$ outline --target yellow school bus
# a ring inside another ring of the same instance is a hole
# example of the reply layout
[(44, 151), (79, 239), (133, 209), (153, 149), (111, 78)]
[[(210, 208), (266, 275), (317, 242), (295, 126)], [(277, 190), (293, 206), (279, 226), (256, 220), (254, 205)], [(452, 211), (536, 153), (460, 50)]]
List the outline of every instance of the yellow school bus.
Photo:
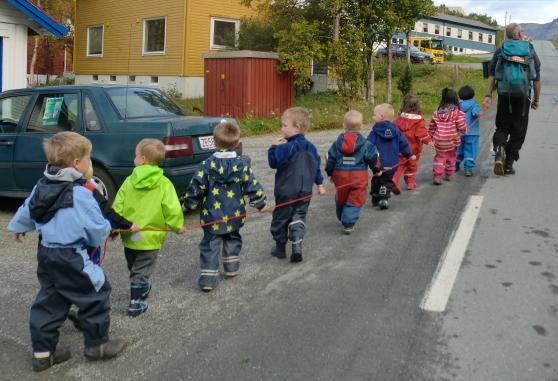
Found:
[(428, 54), (432, 57), (432, 63), (438, 63), (440, 64), (444, 62), (444, 58), (443, 43), (442, 39), (437, 37), (428, 37), (410, 36), (409, 39), (410, 44), (411, 44), (418, 48), (422, 51)]

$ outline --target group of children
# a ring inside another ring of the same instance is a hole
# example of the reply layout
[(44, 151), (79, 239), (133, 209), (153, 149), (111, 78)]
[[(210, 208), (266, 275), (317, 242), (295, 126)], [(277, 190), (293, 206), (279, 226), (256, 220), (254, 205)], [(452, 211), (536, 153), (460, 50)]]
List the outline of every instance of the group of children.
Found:
[[(68, 316), (72, 304), (79, 310), (69, 316), (83, 332), (85, 341), (85, 357), (91, 360), (101, 360), (117, 356), (125, 347), (122, 340), (108, 338), (111, 286), (99, 264), (99, 247), (116, 229), (120, 229), (130, 280), (130, 302), (127, 313), (132, 317), (147, 311), (151, 282), (158, 252), (164, 243), (168, 229), (180, 234), (185, 233), (183, 212), (199, 208), (203, 237), (199, 246), (201, 271), (198, 283), (202, 290), (211, 292), (218, 284), (221, 255), (225, 277), (238, 276), (242, 243), (240, 231), (245, 222), (247, 203), (261, 212), (269, 211), (263, 187), (255, 177), (249, 163), (235, 152), (240, 140), (240, 131), (237, 125), (225, 121), (214, 129), (215, 153), (200, 164), (181, 200), (159, 166), (165, 157), (165, 147), (160, 140), (143, 138), (136, 147), (133, 172), (122, 184), (111, 207), (87, 181), (91, 176), (91, 143), (84, 136), (71, 132), (58, 133), (43, 143), (48, 162), (44, 175), (7, 226), (19, 243), (27, 231), (38, 230), (39, 236), (37, 272), (41, 288), (31, 308), (30, 326), (33, 351), (33, 370), (41, 371), (70, 358), (69, 350), (57, 348), (59, 328)], [(481, 111), (473, 100), (474, 90), (466, 86), (460, 90), (461, 106), (453, 89), (443, 89), (441, 102), (427, 131), (418, 100), (414, 95), (405, 97), (401, 114), (394, 121), (394, 108), (386, 103), (374, 108), (374, 126), (366, 139), (362, 134), (363, 118), (360, 112), (352, 110), (346, 113), (343, 123), (344, 131), (328, 150), (325, 172), (336, 189), (336, 213), (346, 235), (352, 233), (365, 202), (370, 170), (373, 174), (371, 185), (372, 204), (386, 210), (391, 192), (400, 194), (399, 181), (402, 174), (408, 189), (416, 188), (417, 163), (424, 144), (433, 145), (436, 150), (433, 167), (434, 183), (439, 185), (443, 173), (448, 181), (462, 161), (467, 175), (473, 168), (478, 145), (478, 128), (472, 128)], [(276, 169), (274, 191), (275, 200), (270, 231), (275, 242), (270, 255), (282, 259), (287, 257), (287, 242), (291, 243), (290, 262), (301, 262), (308, 209), (315, 184), (320, 196), (326, 193), (317, 148), (303, 135), (310, 125), (310, 117), (306, 109), (295, 107), (285, 111), (281, 118), (281, 137), (267, 150), (270, 168)]]

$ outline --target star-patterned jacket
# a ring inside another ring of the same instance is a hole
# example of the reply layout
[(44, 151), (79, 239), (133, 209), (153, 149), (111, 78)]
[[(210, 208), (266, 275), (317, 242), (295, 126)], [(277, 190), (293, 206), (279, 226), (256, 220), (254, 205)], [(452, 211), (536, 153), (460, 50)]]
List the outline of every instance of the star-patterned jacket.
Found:
[(256, 179), (249, 165), (242, 157), (238, 157), (235, 151), (216, 151), (212, 156), (201, 163), (194, 174), (188, 189), (183, 196), (183, 207), (192, 210), (201, 207), (200, 216), (200, 225), (215, 221), (221, 221), (202, 227), (213, 234), (222, 235), (237, 231), (245, 224), (245, 196), (249, 197), (249, 205), (259, 210), (266, 206), (266, 198), (262, 184)]

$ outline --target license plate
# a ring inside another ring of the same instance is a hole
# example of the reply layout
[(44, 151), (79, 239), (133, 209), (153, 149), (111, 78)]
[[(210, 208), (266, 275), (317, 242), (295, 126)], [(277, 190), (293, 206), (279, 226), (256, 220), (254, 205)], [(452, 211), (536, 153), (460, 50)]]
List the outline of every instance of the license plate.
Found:
[(213, 136), (205, 136), (203, 137), (199, 137), (198, 139), (201, 149), (206, 150), (211, 150), (215, 149), (215, 145)]

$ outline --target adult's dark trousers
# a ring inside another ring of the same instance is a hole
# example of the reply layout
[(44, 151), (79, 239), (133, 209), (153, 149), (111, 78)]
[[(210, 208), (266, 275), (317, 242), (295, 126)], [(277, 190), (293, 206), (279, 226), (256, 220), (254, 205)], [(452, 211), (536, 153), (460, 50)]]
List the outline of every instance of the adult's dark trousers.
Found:
[(201, 273), (198, 282), (200, 287), (208, 286), (212, 287), (216, 287), (218, 283), (219, 271), (219, 266), (221, 255), (225, 274), (232, 273), (239, 271), (240, 265), (240, 254), (242, 246), (242, 238), (238, 230), (222, 235), (213, 234), (204, 228), (204, 235), (199, 246), (200, 250), (200, 265)]
[[(306, 199), (274, 209), (271, 224), (270, 231), (274, 240), (280, 244), (284, 244), (288, 241), (294, 243), (298, 243), (302, 241), (304, 237), (306, 228), (306, 218), (311, 199)], [(276, 205), (289, 201), (289, 199), (287, 198), (276, 197)], [(304, 195), (300, 195), (302, 198)]]
[[(93, 347), (107, 342), (110, 323), (110, 299), (111, 286), (107, 278), (100, 289), (96, 291), (85, 264), (85, 259), (82, 255), (71, 248), (46, 248), (39, 244), (37, 274), (41, 288), (31, 308), (30, 317), (30, 327), (33, 352), (55, 352), (59, 339), (59, 329), (66, 319), (71, 305), (75, 304), (79, 310), (79, 318), (84, 336), (85, 347)], [(97, 266), (88, 261), (87, 266)]]
[(528, 125), (529, 109), (530, 105), (528, 99), (503, 96), (499, 95), (498, 100), (496, 120), (496, 129), (493, 136), (493, 143), (494, 147), (505, 146), (506, 157), (510, 160), (517, 161), (519, 158), (519, 152), (525, 140)]
[(374, 176), (371, 181), (371, 193), (373, 203), (378, 202), (383, 199), (389, 199), (391, 195), (393, 188), (393, 175), (395, 171), (389, 171), (383, 173), (379, 176)]

